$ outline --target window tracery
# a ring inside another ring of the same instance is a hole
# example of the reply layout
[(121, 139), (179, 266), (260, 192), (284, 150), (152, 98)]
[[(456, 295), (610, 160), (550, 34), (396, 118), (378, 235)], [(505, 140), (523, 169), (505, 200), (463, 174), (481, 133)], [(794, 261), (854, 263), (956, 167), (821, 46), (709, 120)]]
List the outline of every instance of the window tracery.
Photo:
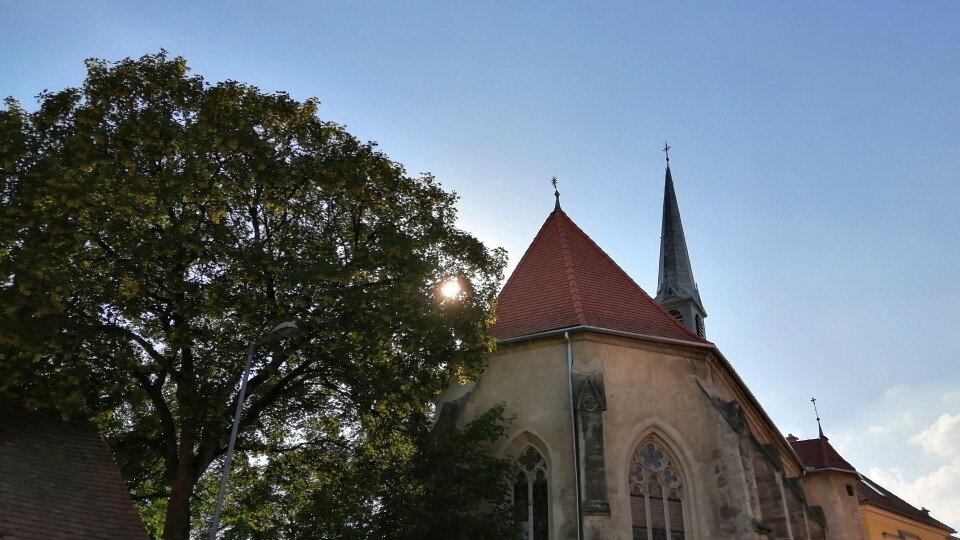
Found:
[(514, 518), (521, 530), (524, 540), (548, 540), (548, 489), (546, 463), (541, 453), (532, 446), (527, 446), (516, 459), (518, 471), (515, 477), (513, 502), (514, 506)]
[(633, 454), (629, 470), (629, 478), (633, 532), (633, 540), (682, 540), (686, 537), (683, 516), (683, 503), (684, 487), (680, 471), (665, 445), (651, 436), (644, 440)]

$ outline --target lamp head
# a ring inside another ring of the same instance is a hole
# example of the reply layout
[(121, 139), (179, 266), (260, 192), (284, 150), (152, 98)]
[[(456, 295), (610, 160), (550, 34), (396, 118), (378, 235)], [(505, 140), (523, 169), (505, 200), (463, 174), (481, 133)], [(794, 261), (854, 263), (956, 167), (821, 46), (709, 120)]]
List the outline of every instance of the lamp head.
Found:
[(271, 330), (267, 337), (268, 340), (274, 340), (278, 341), (292, 337), (299, 333), (299, 329), (295, 323), (288, 321), (279, 324)]

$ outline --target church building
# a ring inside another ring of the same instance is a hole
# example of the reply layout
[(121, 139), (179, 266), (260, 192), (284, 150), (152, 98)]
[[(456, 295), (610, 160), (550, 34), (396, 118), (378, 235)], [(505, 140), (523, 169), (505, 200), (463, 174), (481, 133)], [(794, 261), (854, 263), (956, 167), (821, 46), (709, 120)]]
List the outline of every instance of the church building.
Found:
[[(658, 285), (653, 299), (562, 210), (558, 192), (555, 205), (501, 291), (492, 332), (498, 343), (486, 370), (475, 382), (451, 386), (441, 399), (445, 416), (463, 424), (502, 402), (511, 421), (507, 436), (493, 452), (516, 462), (513, 495), (516, 521), (530, 540), (724, 539), (867, 539), (858, 512), (858, 497), (846, 495), (857, 473), (850, 467), (844, 482), (819, 482), (816, 495), (804, 489), (815, 468), (798, 455), (797, 440), (786, 440), (716, 345), (707, 339), (706, 312), (692, 271), (668, 157), (665, 178)], [(948, 538), (951, 531), (947, 526), (938, 539)], [(839, 502), (845, 505), (839, 513), (831, 506)]]

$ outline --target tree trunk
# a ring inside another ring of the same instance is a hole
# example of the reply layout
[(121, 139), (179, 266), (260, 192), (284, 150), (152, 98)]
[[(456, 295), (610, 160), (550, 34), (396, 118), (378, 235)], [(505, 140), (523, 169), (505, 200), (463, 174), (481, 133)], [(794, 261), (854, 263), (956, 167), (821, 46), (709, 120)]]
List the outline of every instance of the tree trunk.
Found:
[(190, 497), (193, 493), (193, 473), (189, 462), (185, 464), (182, 460), (177, 468), (177, 474), (170, 485), (170, 497), (167, 501), (167, 517), (163, 525), (163, 540), (190, 540)]
[(190, 501), (194, 485), (194, 476), (192, 454), (181, 452), (176, 473), (170, 485), (170, 492), (163, 536), (164, 540), (190, 540)]

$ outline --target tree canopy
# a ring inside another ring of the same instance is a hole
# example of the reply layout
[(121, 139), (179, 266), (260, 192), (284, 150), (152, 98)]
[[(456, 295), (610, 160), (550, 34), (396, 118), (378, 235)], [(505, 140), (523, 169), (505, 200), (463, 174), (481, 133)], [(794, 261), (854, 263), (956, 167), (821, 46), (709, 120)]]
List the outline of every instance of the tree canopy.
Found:
[[(470, 449), (494, 440), (503, 428), (497, 409), (461, 431), (429, 434), (431, 402), (451, 378), (477, 375), (493, 342), (486, 333), (505, 257), (455, 226), (455, 197), (428, 174), (413, 177), (370, 144), (359, 141), (338, 124), (319, 119), (317, 100), (302, 101), (233, 81), (210, 84), (190, 72), (184, 59), (160, 53), (113, 63), (88, 59), (83, 86), (40, 94), (34, 112), (9, 99), (0, 114), (0, 392), (34, 404), (92, 416), (102, 425), (150, 529), (166, 538), (187, 538), (212, 504), (219, 463), (225, 451), (247, 348), (281, 321), (294, 321), (302, 331), (290, 340), (265, 344), (257, 350), (241, 420), (224, 533), (239, 537), (385, 537), (424, 537), (425, 510), (438, 490), (461, 493), (438, 506), (448, 513), (484, 507), (489, 511), (471, 514), (475, 528), (497, 531), (503, 515), (492, 486), (502, 481), (502, 464)], [(438, 296), (438, 286), (447, 279), (460, 280), (462, 292), (453, 300)], [(468, 476), (485, 485), (449, 487)]]

